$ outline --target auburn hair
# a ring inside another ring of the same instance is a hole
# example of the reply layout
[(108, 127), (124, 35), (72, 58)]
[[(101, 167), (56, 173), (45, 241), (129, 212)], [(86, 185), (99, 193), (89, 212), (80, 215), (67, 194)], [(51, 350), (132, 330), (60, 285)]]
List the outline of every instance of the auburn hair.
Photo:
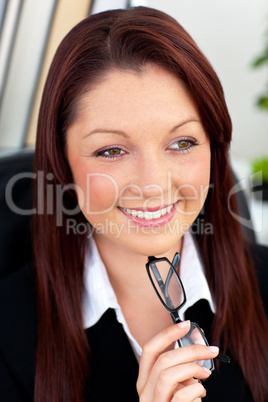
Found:
[[(84, 401), (84, 384), (90, 372), (88, 360), (89, 348), (84, 330), (81, 306), (83, 286), (83, 274), (86, 234), (76, 235), (67, 232), (67, 211), (73, 211), (72, 218), (78, 223), (85, 223), (85, 218), (79, 209), (75, 190), (71, 188), (72, 176), (65, 156), (65, 142), (67, 129), (76, 118), (78, 101), (85, 91), (102, 79), (104, 72), (113, 69), (125, 69), (139, 71), (148, 63), (153, 63), (172, 73), (185, 82), (193, 97), (200, 114), (203, 125), (210, 138), (211, 150), (211, 183), (202, 218), (213, 225), (213, 235), (196, 234), (208, 281), (216, 306), (213, 328), (213, 341), (231, 351), (232, 356), (240, 367), (255, 401), (264, 402), (268, 400), (268, 385), (266, 377), (268, 355), (267, 322), (250, 255), (241, 231), (240, 223), (233, 218), (229, 209), (237, 211), (235, 197), (231, 197), (228, 208), (228, 195), (233, 184), (228, 158), (232, 127), (220, 82), (212, 67), (190, 36), (176, 20), (162, 12), (150, 8), (136, 7), (124, 10), (111, 10), (88, 17), (75, 26), (62, 41), (54, 57), (45, 85), (39, 114), (35, 160), (35, 170), (43, 172), (44, 186), (49, 185), (50, 191), (45, 191), (41, 206), (37, 185), (35, 201), (37, 210), (34, 220), (34, 243), (37, 284), (37, 301), (38, 335), (35, 387), (35, 402), (72, 401)], [(62, 195), (62, 205), (54, 205), (56, 213), (51, 213), (57, 192)], [(67, 191), (58, 192), (59, 188)]]

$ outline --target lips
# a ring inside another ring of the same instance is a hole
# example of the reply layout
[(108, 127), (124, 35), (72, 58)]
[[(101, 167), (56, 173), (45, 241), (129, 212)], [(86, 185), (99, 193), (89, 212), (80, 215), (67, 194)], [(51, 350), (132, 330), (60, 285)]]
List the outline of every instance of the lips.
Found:
[(130, 209), (121, 207), (120, 209), (121, 209), (126, 213), (130, 215), (135, 218), (138, 218), (148, 220), (154, 220), (158, 219), (167, 214), (170, 213), (170, 212), (174, 206), (175, 205), (170, 205), (170, 206), (153, 211), (147, 211), (149, 210), (144, 211), (142, 210)]
[(158, 208), (154, 208), (132, 209), (120, 207), (119, 208), (126, 217), (136, 225), (140, 226), (147, 229), (152, 229), (156, 227), (158, 228), (165, 225), (171, 221), (176, 212), (176, 206), (178, 202), (176, 203)]

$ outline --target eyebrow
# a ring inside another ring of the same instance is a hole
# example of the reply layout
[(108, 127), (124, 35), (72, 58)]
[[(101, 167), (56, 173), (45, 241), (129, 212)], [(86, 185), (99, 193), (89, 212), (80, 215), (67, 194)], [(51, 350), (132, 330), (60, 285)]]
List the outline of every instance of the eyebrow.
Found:
[(174, 133), (177, 129), (189, 123), (196, 122), (201, 123), (200, 119), (194, 118), (190, 118), (180, 123), (174, 127), (169, 131), (170, 134)]
[(85, 138), (93, 134), (98, 133), (106, 133), (117, 134), (122, 136), (126, 138), (128, 138), (128, 136), (124, 131), (111, 129), (107, 128), (97, 128), (93, 130), (84, 135), (83, 138)]
[[(124, 131), (106, 128), (97, 128), (93, 130), (84, 135), (83, 138), (86, 138), (93, 134), (100, 133), (106, 133), (117, 134), (122, 136), (126, 138), (130, 138), (129, 137)], [(177, 129), (189, 123), (194, 122), (199, 122), (200, 124), (200, 120), (195, 118), (190, 118), (186, 120), (173, 127), (169, 132), (169, 134), (170, 134), (174, 133)]]

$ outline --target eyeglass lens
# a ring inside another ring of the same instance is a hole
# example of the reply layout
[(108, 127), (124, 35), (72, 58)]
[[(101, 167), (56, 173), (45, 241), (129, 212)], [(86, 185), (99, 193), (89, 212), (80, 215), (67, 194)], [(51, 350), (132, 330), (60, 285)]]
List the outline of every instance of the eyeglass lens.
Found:
[[(188, 346), (191, 345), (195, 344), (208, 345), (208, 344), (205, 338), (201, 329), (196, 323), (192, 322), (191, 321), (191, 326), (189, 331), (185, 336), (181, 338), (177, 341), (180, 347)], [(201, 361), (196, 361), (196, 363), (211, 370), (214, 368), (214, 364), (212, 360), (203, 360)]]

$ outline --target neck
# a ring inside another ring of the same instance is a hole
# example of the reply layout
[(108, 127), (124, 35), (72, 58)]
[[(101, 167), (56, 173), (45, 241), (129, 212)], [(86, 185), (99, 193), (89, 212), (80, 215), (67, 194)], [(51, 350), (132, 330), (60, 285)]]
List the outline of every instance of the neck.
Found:
[[(105, 266), (111, 283), (118, 298), (126, 297), (130, 298), (135, 295), (136, 299), (138, 294), (143, 293), (147, 290), (152, 287), (147, 274), (145, 266), (148, 256), (139, 254), (111, 240), (100, 234), (95, 234), (94, 239), (98, 248), (99, 253)], [(164, 254), (171, 262), (175, 252), (181, 252), (181, 240), (178, 240), (178, 243)]]

